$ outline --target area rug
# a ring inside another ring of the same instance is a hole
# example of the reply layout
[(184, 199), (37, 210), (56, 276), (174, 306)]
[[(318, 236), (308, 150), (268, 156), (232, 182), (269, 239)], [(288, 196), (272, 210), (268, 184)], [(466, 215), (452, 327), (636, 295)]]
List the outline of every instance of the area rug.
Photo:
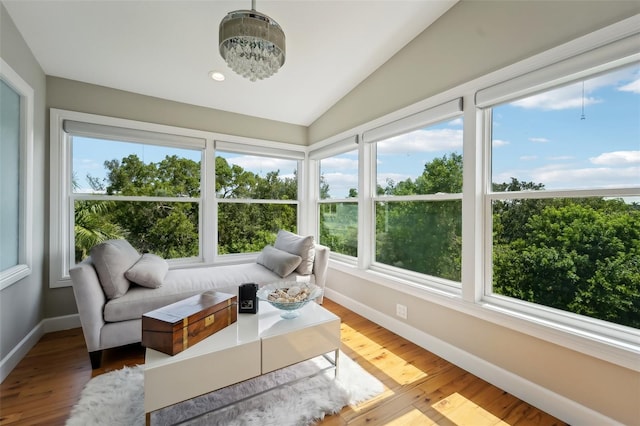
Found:
[[(196, 425), (262, 426), (266, 425), (289, 426), (310, 425), (330, 414), (339, 412), (344, 406), (357, 404), (381, 393), (384, 388), (381, 382), (361, 368), (357, 363), (340, 353), (338, 378), (334, 378), (334, 369), (327, 369), (330, 365), (324, 358), (320, 357), (253, 379), (211, 393), (152, 413), (152, 425), (173, 425), (177, 424)], [(143, 365), (115, 371), (98, 376), (89, 381), (81, 393), (80, 401), (75, 405), (66, 424), (70, 426), (102, 425), (117, 426), (145, 425), (143, 377)], [(296, 380), (296, 381), (238, 403), (233, 403), (245, 397)], [(230, 366), (230, 368), (241, 368), (241, 366)], [(319, 373), (309, 378), (305, 376)]]

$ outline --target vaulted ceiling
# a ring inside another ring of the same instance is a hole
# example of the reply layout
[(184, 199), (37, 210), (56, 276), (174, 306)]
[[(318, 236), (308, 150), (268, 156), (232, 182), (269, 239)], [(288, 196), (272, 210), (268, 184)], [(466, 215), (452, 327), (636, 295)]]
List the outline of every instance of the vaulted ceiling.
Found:
[[(285, 31), (287, 55), (283, 68), (269, 79), (253, 82), (236, 75), (226, 66), (218, 51), (218, 30), (220, 21), (230, 11), (251, 8), (250, 0), (226, 1), (157, 0), (153, 1), (2, 0), (6, 9), (46, 74), (171, 100), (301, 125), (309, 125), (451, 7), (458, 0), (311, 0), (257, 1), (256, 9), (277, 21)], [(215, 82), (208, 76), (211, 70), (221, 71), (227, 76), (223, 82)]]

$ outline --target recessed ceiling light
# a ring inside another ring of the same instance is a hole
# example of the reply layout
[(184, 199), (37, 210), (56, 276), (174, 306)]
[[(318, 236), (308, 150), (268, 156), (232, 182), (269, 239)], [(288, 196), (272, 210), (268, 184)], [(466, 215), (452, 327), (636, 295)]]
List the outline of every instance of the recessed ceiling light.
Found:
[(211, 78), (216, 81), (224, 81), (225, 79), (225, 75), (218, 71), (210, 71), (209, 74), (210, 78)]

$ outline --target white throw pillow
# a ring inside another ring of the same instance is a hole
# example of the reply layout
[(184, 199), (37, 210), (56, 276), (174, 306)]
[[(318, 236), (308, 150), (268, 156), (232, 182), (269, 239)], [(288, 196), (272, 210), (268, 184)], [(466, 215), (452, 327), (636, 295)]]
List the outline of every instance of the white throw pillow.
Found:
[(256, 260), (257, 263), (264, 266), (275, 273), (284, 278), (294, 272), (303, 259), (301, 257), (276, 248), (267, 244), (264, 248)]
[(104, 291), (108, 299), (114, 299), (123, 296), (128, 290), (130, 286), (130, 282), (125, 276), (125, 272), (138, 261), (140, 255), (135, 248), (132, 247), (129, 242), (123, 239), (109, 240), (94, 246), (91, 250), (90, 255)]
[(284, 230), (280, 230), (277, 235), (276, 241), (274, 245), (275, 248), (300, 256), (302, 260), (296, 271), (302, 275), (309, 275), (312, 273), (315, 254), (315, 247), (313, 235), (304, 237)]
[(130, 269), (125, 272), (125, 277), (131, 281), (139, 285), (150, 288), (157, 288), (161, 286), (167, 273), (169, 268), (166, 260), (159, 256), (151, 253), (145, 253), (140, 258)]

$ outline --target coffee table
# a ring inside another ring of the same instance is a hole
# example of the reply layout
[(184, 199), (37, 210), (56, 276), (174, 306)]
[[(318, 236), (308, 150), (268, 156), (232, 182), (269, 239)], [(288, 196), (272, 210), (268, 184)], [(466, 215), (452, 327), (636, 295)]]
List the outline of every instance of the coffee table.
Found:
[(147, 426), (151, 423), (151, 413), (160, 409), (312, 358), (334, 352), (335, 356), (333, 364), (337, 373), (340, 342), (340, 318), (314, 302), (308, 304), (300, 309), (300, 315), (293, 319), (280, 318), (281, 311), (264, 301), (260, 301), (258, 314), (239, 314), (237, 322), (223, 329), (190, 348), (173, 356), (148, 348), (145, 355), (144, 386), (144, 407)]

